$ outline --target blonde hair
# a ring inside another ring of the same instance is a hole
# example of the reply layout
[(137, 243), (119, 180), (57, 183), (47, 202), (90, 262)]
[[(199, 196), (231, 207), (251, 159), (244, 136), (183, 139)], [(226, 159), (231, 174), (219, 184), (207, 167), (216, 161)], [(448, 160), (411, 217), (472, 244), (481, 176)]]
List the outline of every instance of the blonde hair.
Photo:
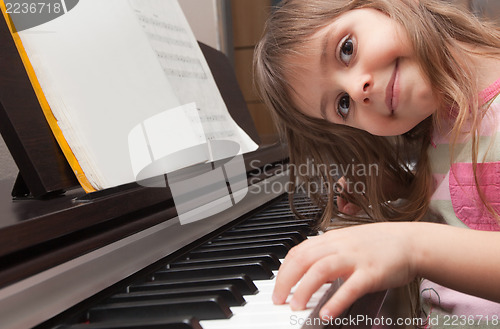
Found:
[[(480, 107), (473, 67), (467, 60), (466, 51), (460, 44), (480, 46), (484, 56), (498, 55), (500, 46), (500, 31), (496, 26), (481, 21), (468, 13), (440, 1), (432, 0), (316, 0), (312, 1), (284, 0), (267, 22), (264, 35), (256, 49), (254, 63), (257, 85), (264, 100), (270, 109), (281, 134), (288, 144), (290, 154), (292, 187), (299, 181), (306, 186), (313, 183), (322, 184), (329, 195), (336, 195), (337, 178), (330, 174), (327, 168), (332, 164), (345, 169), (354, 164), (368, 166), (375, 163), (378, 167), (377, 175), (358, 175), (352, 170), (345, 173), (345, 178), (352, 182), (361, 182), (365, 188), (362, 193), (342, 195), (365, 211), (369, 218), (340, 214), (333, 197), (325, 198), (321, 192), (311, 191), (311, 196), (324, 210), (320, 226), (325, 227), (331, 226), (331, 218), (342, 217), (341, 225), (390, 220), (395, 221), (421, 220), (426, 215), (432, 190), (430, 166), (427, 153), (432, 129), (453, 116), (452, 145), (457, 141), (466, 123), (471, 126), (472, 150), (474, 177), (476, 172), (479, 127), (486, 108)], [(293, 68), (286, 60), (298, 55), (314, 33), (343, 13), (358, 8), (371, 8), (379, 10), (401, 24), (407, 32), (422, 70), (428, 77), (441, 105), (434, 115), (407, 133), (395, 138), (378, 137), (363, 131), (313, 118), (302, 113), (292, 101), (293, 89), (286, 77)], [(389, 195), (383, 186), (389, 181), (406, 190), (405, 202), (396, 204), (389, 202), (399, 195)], [(301, 174), (296, 168), (310, 163), (327, 165), (315, 171), (315, 176)], [(498, 217), (480, 189), (477, 190), (491, 213)]]

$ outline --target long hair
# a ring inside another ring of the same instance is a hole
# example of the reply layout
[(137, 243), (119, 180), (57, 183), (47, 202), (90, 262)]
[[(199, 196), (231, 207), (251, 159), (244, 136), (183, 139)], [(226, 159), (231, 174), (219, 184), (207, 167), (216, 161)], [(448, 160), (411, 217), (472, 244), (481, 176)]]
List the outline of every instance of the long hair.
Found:
[[(430, 167), (427, 151), (433, 128), (441, 128), (441, 123), (453, 116), (454, 124), (451, 133), (452, 146), (457, 142), (465, 126), (471, 127), (473, 171), (476, 172), (479, 127), (485, 111), (479, 104), (475, 76), (472, 64), (467, 61), (466, 51), (460, 44), (480, 46), (484, 56), (499, 54), (500, 42), (500, 32), (498, 28), (441, 1), (429, 0), (319, 0), (310, 1), (285, 0), (267, 22), (264, 35), (256, 48), (254, 63), (257, 85), (264, 100), (270, 109), (281, 135), (288, 144), (290, 157), (291, 195), (297, 184), (305, 185), (311, 197), (325, 210), (319, 225), (324, 228), (331, 226), (331, 218), (341, 218), (340, 225), (345, 225), (386, 220), (397, 221), (421, 220), (427, 214), (432, 187)], [(294, 69), (287, 59), (299, 55), (313, 34), (342, 14), (357, 8), (373, 8), (389, 16), (404, 27), (412, 44), (422, 71), (429, 79), (432, 87), (440, 102), (440, 106), (432, 116), (404, 135), (393, 138), (375, 136), (357, 129), (310, 117), (302, 113), (292, 101), (295, 92), (286, 77)], [(340, 213), (333, 196), (344, 192), (337, 183), (336, 172), (350, 183), (351, 188), (358, 184), (357, 193), (344, 193), (343, 197), (360, 207), (367, 216), (352, 216)], [(486, 200), (482, 191), (477, 189), (482, 201), (498, 219), (498, 215)], [(391, 181), (397, 188), (389, 193), (385, 187)], [(315, 175), (308, 174), (314, 169), (303, 170), (299, 167), (316, 166)], [(405, 202), (394, 203), (389, 201), (404, 196)], [(404, 195), (398, 195), (395, 190), (404, 191)], [(367, 167), (378, 170), (367, 171)], [(324, 197), (325, 190), (330, 197)]]
[[(293, 189), (304, 186), (309, 195), (323, 210), (319, 226), (326, 229), (334, 225), (343, 226), (382, 221), (420, 221), (428, 214), (430, 198), (433, 191), (430, 165), (427, 151), (431, 141), (431, 134), (434, 129), (441, 129), (441, 123), (452, 119), (451, 140), (452, 156), (454, 147), (466, 127), (471, 137), (473, 170), (481, 200), (490, 212), (498, 219), (498, 215), (488, 202), (479, 187), (476, 175), (480, 123), (488, 107), (479, 103), (476, 77), (473, 66), (468, 60), (467, 51), (462, 45), (479, 46), (483, 56), (498, 56), (500, 47), (500, 31), (494, 24), (481, 21), (469, 13), (438, 0), (283, 0), (267, 22), (264, 35), (255, 51), (254, 64), (257, 86), (274, 119), (281, 137), (288, 143), (290, 159), (290, 203), (293, 210)], [(292, 100), (296, 92), (286, 78), (295, 68), (286, 60), (300, 55), (310, 39), (317, 31), (345, 12), (358, 8), (373, 8), (387, 15), (403, 26), (412, 45), (421, 70), (429, 79), (431, 86), (439, 101), (439, 107), (433, 115), (402, 136), (390, 138), (371, 135), (364, 131), (342, 125), (338, 125), (303, 114)], [(361, 216), (340, 213), (334, 197), (340, 194), (360, 207), (365, 215)], [(417, 279), (408, 286), (413, 304), (413, 313), (417, 314), (419, 307)], [(336, 183), (341, 175), (355, 188), (346, 194)], [(386, 190), (387, 182), (392, 182), (397, 189), (390, 191)], [(404, 196), (404, 202), (390, 202)], [(356, 192), (355, 184), (363, 187)]]

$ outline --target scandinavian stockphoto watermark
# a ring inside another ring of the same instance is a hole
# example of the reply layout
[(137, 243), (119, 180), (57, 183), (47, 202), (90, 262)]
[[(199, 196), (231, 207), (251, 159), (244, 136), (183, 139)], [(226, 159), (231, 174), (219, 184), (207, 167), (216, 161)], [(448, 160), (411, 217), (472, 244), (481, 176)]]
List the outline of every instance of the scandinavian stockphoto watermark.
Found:
[[(195, 103), (189, 103), (159, 113), (134, 126), (128, 134), (128, 144), (132, 170), (136, 183), (149, 187), (169, 188), (181, 223), (186, 224), (201, 220), (217, 214), (237, 204), (249, 193), (278, 195), (289, 192), (293, 185), (287, 180), (264, 179), (273, 176), (287, 175), (292, 165), (268, 164), (255, 160), (246, 165), (242, 155), (240, 145), (234, 141), (207, 139)], [(304, 164), (295, 166), (294, 170), (298, 175), (316, 177), (320, 172), (334, 177), (378, 175), (379, 167), (375, 164), (366, 165), (353, 162), (346, 165), (332, 164), (328, 165), (316, 164), (311, 160)], [(336, 193), (365, 193), (366, 188), (364, 182), (344, 180), (342, 184), (334, 186)], [(306, 185), (296, 185), (296, 191), (307, 194), (325, 192), (325, 181), (311, 181)], [(168, 124), (176, 121), (175, 127)], [(174, 143), (165, 142), (174, 140), (180, 142)], [(252, 184), (252, 190), (247, 187)]]
[[(353, 158), (352, 163), (342, 164), (333, 163), (329, 164), (319, 164), (314, 162), (314, 160), (309, 160), (305, 163), (299, 164), (264, 164), (259, 160), (254, 160), (250, 162), (250, 174), (249, 183), (252, 184), (261, 181), (261, 184), (251, 193), (267, 193), (280, 194), (289, 192), (293, 189), (297, 192), (301, 192), (307, 195), (316, 193), (323, 194), (327, 193), (330, 189), (330, 183), (323, 180), (321, 174), (335, 178), (350, 176), (362, 177), (375, 176), (379, 175), (379, 165), (375, 163), (368, 164), (356, 163)], [(347, 179), (340, 181), (336, 181), (333, 186), (333, 190), (338, 194), (364, 194), (366, 191), (366, 185), (362, 180), (354, 181)], [(287, 175), (292, 169), (298, 177), (315, 177), (318, 179), (307, 182), (307, 184), (302, 183), (299, 178), (293, 183), (289, 181), (284, 184), (278, 181), (266, 181), (261, 179), (278, 175)]]
[(5, 8), (5, 13), (9, 15), (13, 30), (19, 32), (33, 27), (38, 26), (58, 18), (71, 10), (78, 4), (79, 0), (34, 0), (30, 1), (26, 0), (4, 0)]
[[(137, 183), (145, 187), (169, 188), (176, 208), (180, 223), (187, 224), (204, 219), (219, 213), (235, 205), (243, 199), (247, 193), (248, 187), (245, 165), (240, 146), (237, 142), (229, 140), (221, 140), (209, 139), (205, 136), (200, 117), (195, 103), (189, 103), (159, 113), (134, 126), (128, 134), (128, 144), (132, 170)], [(175, 121), (176, 125), (168, 124)]]

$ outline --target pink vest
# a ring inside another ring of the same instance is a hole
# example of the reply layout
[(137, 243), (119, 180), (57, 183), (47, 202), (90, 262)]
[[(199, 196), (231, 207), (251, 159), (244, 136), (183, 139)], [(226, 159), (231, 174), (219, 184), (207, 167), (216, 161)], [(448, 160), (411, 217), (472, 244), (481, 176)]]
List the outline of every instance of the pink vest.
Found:
[[(448, 136), (440, 136), (436, 134), (433, 137), (433, 144), (429, 149), (435, 187), (435, 191), (431, 199), (431, 209), (436, 213), (442, 216), (448, 224), (479, 230), (500, 231), (500, 226), (496, 219), (489, 213), (481, 201), (475, 185), (472, 166), (470, 139), (465, 138), (455, 144), (454, 159), (450, 167), (450, 157)], [(485, 103), (493, 101), (487, 115), (482, 122), (478, 155), (477, 176), (481, 189), (491, 205), (499, 212), (500, 208), (500, 97), (494, 99), (500, 92), (500, 79), (480, 93), (480, 98)], [(430, 317), (440, 317), (439, 326), (434, 326), (430, 321), (428, 328), (444, 327), (444, 321), (451, 315), (458, 316), (491, 318), (500, 315), (500, 304), (464, 294), (441, 286), (425, 279), (421, 286), (421, 295)]]

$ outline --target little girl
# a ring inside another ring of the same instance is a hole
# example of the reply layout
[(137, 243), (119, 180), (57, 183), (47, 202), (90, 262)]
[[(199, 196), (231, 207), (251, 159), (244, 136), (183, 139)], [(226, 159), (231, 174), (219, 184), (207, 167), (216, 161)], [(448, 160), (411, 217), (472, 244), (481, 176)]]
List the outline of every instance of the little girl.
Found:
[[(308, 240), (290, 251), (280, 269), (273, 296), (274, 303), (284, 303), (292, 287), (300, 281), (290, 302), (292, 309), (303, 309), (312, 294), (324, 283), (343, 277), (344, 284), (323, 307), (319, 314), (328, 318), (337, 316), (358, 298), (367, 293), (402, 286), (424, 277), (420, 290), (428, 312), (442, 320), (452, 314), (475, 325), (498, 327), (500, 308), (500, 241), (500, 188), (500, 103), (495, 100), (500, 91), (500, 30), (443, 1), (430, 0), (284, 0), (268, 21), (265, 34), (256, 50), (255, 69), (259, 88), (289, 146), (291, 182), (301, 182), (304, 186), (321, 181), (329, 194), (311, 193), (313, 198), (325, 210), (320, 225), (326, 233)], [(352, 168), (353, 163), (358, 168), (376, 164), (378, 171), (344, 170), (340, 178), (327, 168)], [(297, 168), (312, 163), (322, 169), (305, 176)], [(361, 192), (349, 190), (353, 182), (364, 186)], [(329, 230), (334, 225), (342, 229)]]

